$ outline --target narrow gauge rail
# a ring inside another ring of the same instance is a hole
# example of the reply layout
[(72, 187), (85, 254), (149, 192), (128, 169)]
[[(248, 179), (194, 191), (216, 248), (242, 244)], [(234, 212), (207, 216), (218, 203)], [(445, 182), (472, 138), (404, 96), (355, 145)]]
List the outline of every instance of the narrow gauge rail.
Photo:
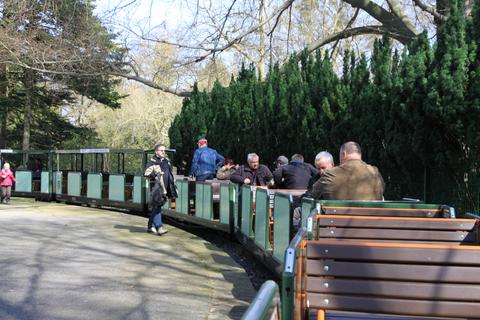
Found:
[[(227, 233), (234, 237), (262, 263), (281, 279), (281, 290), (276, 283), (269, 282), (262, 287), (251, 307), (245, 315), (245, 319), (296, 319), (303, 319), (309, 310), (307, 302), (298, 298), (306, 295), (302, 273), (306, 258), (302, 258), (306, 242), (324, 238), (326, 233), (319, 217), (323, 215), (349, 216), (352, 221), (357, 217), (367, 216), (388, 217), (403, 217), (407, 219), (419, 219), (446, 220), (455, 219), (455, 209), (449, 206), (440, 204), (427, 204), (412, 200), (400, 201), (316, 201), (312, 199), (302, 199), (301, 227), (296, 236), (292, 225), (293, 211), (293, 195), (303, 194), (303, 190), (275, 190), (237, 185), (222, 181), (193, 182), (182, 176), (176, 176), (178, 198), (164, 205), (164, 215)], [(33, 197), (38, 200), (57, 201), (73, 204), (85, 204), (102, 207), (126, 209), (147, 214), (150, 185), (148, 180), (142, 175), (146, 161), (153, 151), (110, 149), (80, 149), (76, 150), (31, 151), (27, 154), (42, 157), (47, 166), (39, 173), (27, 168), (16, 170), (17, 182), (12, 192), (13, 196)], [(0, 150), (2, 163), (12, 157), (24, 157), (26, 152), (15, 150)], [(133, 160), (134, 171), (125, 170), (126, 162), (131, 169)], [(478, 222), (476, 227), (468, 232), (478, 233)]]

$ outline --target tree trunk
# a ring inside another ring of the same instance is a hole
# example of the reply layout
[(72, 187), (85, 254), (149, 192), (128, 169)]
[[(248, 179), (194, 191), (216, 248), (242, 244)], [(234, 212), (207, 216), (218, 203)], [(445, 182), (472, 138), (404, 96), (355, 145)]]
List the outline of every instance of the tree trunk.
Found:
[[(30, 137), (31, 131), (32, 115), (35, 79), (34, 78), (35, 75), (33, 71), (26, 69), (25, 72), (24, 78), (23, 80), (26, 94), (25, 94), (24, 117), (24, 125), (22, 146), (22, 150), (29, 150), (30, 146)], [(26, 166), (28, 159), (28, 154), (29, 153), (25, 152), (23, 158), (23, 165)]]
[[(8, 104), (5, 104), (2, 109), (0, 115), (1, 122), (0, 125), (0, 148), (6, 148), (6, 142), (8, 111)], [(0, 72), (0, 99), (8, 99), (9, 94), (8, 77), (7, 75), (8, 69), (6, 65), (3, 65), (2, 69)]]
[[(436, 11), (443, 16), (448, 17), (449, 15), (449, 0), (437, 0), (436, 3)], [(437, 28), (445, 21), (435, 18), (434, 21), (435, 24)]]
[(264, 80), (266, 75), (265, 67), (266, 53), (265, 29), (263, 23), (266, 19), (265, 5), (264, 0), (260, 1), (259, 16), (259, 23), (261, 26), (258, 31), (259, 33), (259, 57), (257, 65), (259, 77), (260, 80)]

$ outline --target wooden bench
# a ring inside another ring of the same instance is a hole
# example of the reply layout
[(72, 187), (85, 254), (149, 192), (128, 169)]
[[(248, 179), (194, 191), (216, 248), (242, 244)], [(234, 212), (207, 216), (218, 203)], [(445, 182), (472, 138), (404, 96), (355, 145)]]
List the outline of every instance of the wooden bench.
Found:
[(320, 213), (332, 215), (354, 215), (385, 216), (423, 217), (434, 218), (455, 218), (455, 212), (453, 208), (445, 205), (428, 204), (424, 204), (416, 202), (400, 202), (378, 201), (330, 201), (320, 201)]
[(474, 319), (480, 318), (480, 246), (470, 246), (366, 242), (350, 242), (313, 240), (302, 241), (295, 295), (295, 319), (303, 319), (313, 316), (317, 319), (346, 319), (344, 312), (348, 312), (349, 319), (393, 319), (385, 315), (397, 316), (409, 316), (404, 319), (417, 319), (433, 317)]
[(472, 245), (480, 243), (479, 229), (479, 220), (473, 219), (418, 218), (402, 217), (383, 217), (361, 216), (323, 215), (316, 215), (316, 233), (313, 238), (320, 239), (332, 239), (344, 241), (382, 241), (436, 243), (464, 245)]

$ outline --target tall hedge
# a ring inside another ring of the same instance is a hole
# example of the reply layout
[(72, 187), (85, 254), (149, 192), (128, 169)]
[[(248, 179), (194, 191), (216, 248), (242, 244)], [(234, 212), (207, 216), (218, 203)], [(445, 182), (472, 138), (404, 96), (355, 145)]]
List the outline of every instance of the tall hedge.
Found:
[(462, 5), (453, 1), (448, 21), (439, 28), (436, 43), (431, 43), (424, 32), (400, 52), (393, 50), (388, 35), (375, 41), (369, 59), (363, 55), (357, 56), (352, 52), (345, 52), (342, 72), (336, 72), (328, 52), (292, 56), (283, 66), (273, 65), (264, 81), (259, 81), (252, 66), (243, 66), (238, 76), (226, 88), (216, 83), (211, 93), (195, 91), (192, 97), (185, 100), (182, 111), (176, 118), (170, 130), (171, 145), (177, 148), (176, 161), (188, 169), (198, 136), (205, 135), (209, 138), (209, 144), (225, 156), (233, 158), (236, 162), (243, 163), (248, 152), (258, 152), (262, 162), (271, 165), (278, 155), (303, 154), (309, 162), (313, 162), (315, 154), (322, 150), (328, 150), (337, 158), (339, 146), (345, 141), (354, 140), (361, 144), (365, 161), (379, 167), (387, 183), (386, 197), (390, 199), (405, 197), (427, 198), (427, 201), (448, 203), (464, 209), (477, 210), (480, 187), (479, 161), (480, 157), (480, 32), (478, 28), (480, 21), (479, 1), (475, 1), (472, 15), (466, 19)]

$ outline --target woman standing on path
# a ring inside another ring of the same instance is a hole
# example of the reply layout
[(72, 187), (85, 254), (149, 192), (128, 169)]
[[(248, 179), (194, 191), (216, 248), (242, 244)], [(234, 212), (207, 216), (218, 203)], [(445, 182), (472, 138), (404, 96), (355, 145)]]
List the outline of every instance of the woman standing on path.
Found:
[(0, 178), (1, 196), (1, 200), (0, 202), (3, 203), (8, 204), (10, 200), (11, 194), (11, 189), (13, 182), (16, 182), (16, 180), (13, 173), (10, 169), (10, 167), (9, 163), (5, 163), (2, 170), (1, 169)]

